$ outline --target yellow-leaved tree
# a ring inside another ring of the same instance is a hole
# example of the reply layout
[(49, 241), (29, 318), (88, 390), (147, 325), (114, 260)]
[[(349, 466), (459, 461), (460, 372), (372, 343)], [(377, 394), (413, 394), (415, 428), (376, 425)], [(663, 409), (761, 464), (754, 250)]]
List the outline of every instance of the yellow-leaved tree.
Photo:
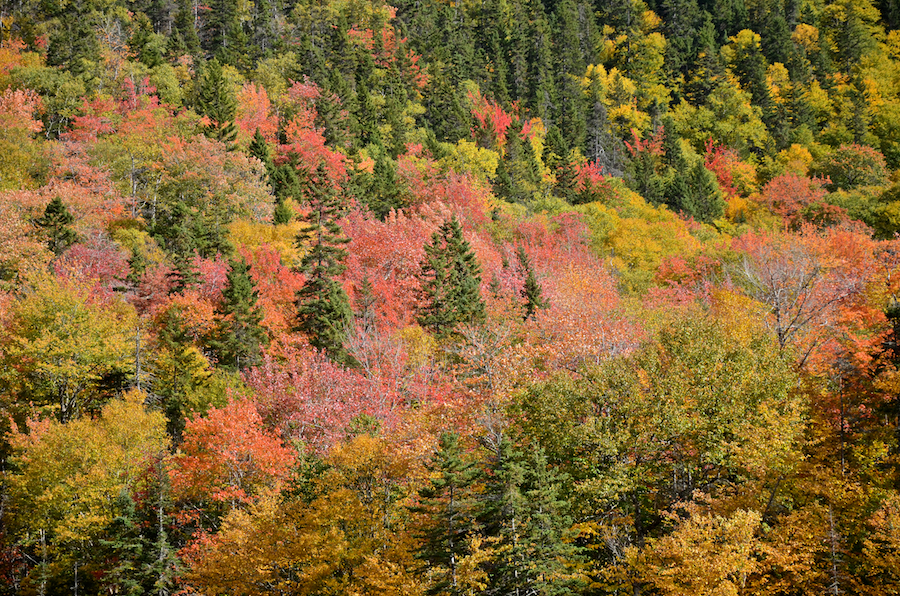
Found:
[(144, 406), (145, 394), (132, 390), (123, 398), (108, 402), (96, 418), (83, 417), (64, 424), (54, 420), (29, 420), (27, 432), (13, 431), (9, 440), (14, 454), (10, 460), (12, 472), (6, 475), (10, 498), (11, 523), (15, 538), (27, 554), (38, 562), (24, 582), (38, 593), (66, 593), (79, 583), (84, 591), (90, 576), (99, 577), (111, 570), (112, 562), (103, 559), (103, 541), (110, 538), (110, 529), (115, 519), (124, 514), (122, 497), (133, 494), (142, 476), (155, 462), (163, 458), (169, 444), (162, 413), (148, 411)]
[(28, 404), (34, 404), (46, 412), (55, 414), (61, 422), (67, 422), (87, 411), (97, 409), (112, 391), (134, 372), (134, 344), (137, 319), (133, 307), (118, 298), (93, 296), (90, 280), (59, 279), (46, 273), (36, 273), (23, 289), (21, 297), (11, 306), (8, 322), (0, 332), (0, 384), (8, 401), (3, 406), (14, 414), (21, 414)]

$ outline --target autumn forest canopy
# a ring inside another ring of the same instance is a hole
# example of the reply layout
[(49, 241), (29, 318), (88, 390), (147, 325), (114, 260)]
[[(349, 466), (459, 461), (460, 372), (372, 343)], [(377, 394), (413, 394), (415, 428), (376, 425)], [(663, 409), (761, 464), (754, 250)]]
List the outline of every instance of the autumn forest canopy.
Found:
[(0, 0), (0, 595), (82, 595), (685, 596), (900, 595), (900, 2), (890, 0), (356, 0)]

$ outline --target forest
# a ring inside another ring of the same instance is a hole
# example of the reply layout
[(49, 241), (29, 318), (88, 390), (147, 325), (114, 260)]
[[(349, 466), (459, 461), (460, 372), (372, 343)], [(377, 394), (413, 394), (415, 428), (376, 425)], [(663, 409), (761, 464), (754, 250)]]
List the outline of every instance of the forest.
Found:
[(0, 0), (0, 595), (781, 596), (900, 594), (900, 4), (897, 0), (390, 0)]

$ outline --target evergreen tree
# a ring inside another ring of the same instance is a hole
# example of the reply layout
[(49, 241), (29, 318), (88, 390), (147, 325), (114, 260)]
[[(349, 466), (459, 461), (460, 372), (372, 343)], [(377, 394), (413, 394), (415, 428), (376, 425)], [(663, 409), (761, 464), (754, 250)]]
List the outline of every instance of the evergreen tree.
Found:
[(375, 216), (382, 220), (393, 210), (401, 208), (403, 204), (402, 196), (396, 175), (395, 165), (389, 157), (381, 153), (376, 157), (372, 177), (372, 181), (365, 201)]
[(47, 246), (54, 254), (58, 256), (77, 241), (77, 234), (71, 227), (74, 217), (65, 206), (59, 196), (55, 196), (46, 207), (43, 215), (34, 221), (35, 225), (44, 231), (47, 237)]
[(297, 292), (296, 303), (298, 312), (296, 330), (307, 335), (311, 345), (327, 353), (332, 360), (347, 363), (350, 359), (343, 345), (353, 314), (347, 295), (337, 278), (346, 268), (343, 263), (348, 253), (342, 246), (349, 242), (336, 222), (344, 212), (344, 205), (336, 189), (328, 182), (324, 166), (320, 165), (315, 178), (309, 177), (308, 201), (310, 210), (304, 218), (306, 225), (299, 233), (296, 240), (298, 247), (306, 250), (299, 269), (306, 275), (306, 284)]
[(144, 564), (145, 556), (145, 539), (143, 535), (133, 499), (124, 489), (118, 496), (115, 501), (119, 513), (107, 527), (103, 537), (99, 541), (100, 553), (103, 560), (104, 572), (102, 582), (108, 592), (125, 596), (141, 596), (145, 594), (146, 581)]
[(578, 11), (574, 0), (563, 0), (556, 6), (554, 34), (555, 48), (554, 47), (557, 96), (556, 122), (570, 146), (579, 148), (584, 146), (586, 136), (585, 117), (585, 98), (581, 83), (586, 66), (581, 50)]
[(194, 265), (194, 261), (198, 253), (200, 246), (197, 235), (191, 225), (190, 209), (183, 202), (176, 202), (166, 217), (160, 217), (153, 228), (154, 234), (161, 242), (162, 246), (170, 255), (175, 269), (168, 276), (174, 282), (169, 292), (177, 294), (199, 282), (199, 274)]
[[(258, 127), (248, 147), (248, 154), (260, 160), (264, 165), (266, 172), (266, 179), (276, 196), (273, 217), (273, 223), (276, 225), (283, 225), (289, 223), (293, 218), (293, 211), (286, 205), (284, 193), (280, 193), (276, 191), (276, 177), (280, 174), (279, 169), (274, 163), (269, 146)], [(296, 182), (296, 175), (293, 180)]]
[(549, 304), (543, 296), (543, 291), (535, 275), (529, 258), (523, 246), (519, 246), (516, 253), (520, 266), (525, 274), (525, 279), (521, 291), (521, 295), (525, 302), (524, 306), (525, 310), (524, 319), (526, 320), (534, 315), (538, 309), (548, 308)]
[(56, 6), (66, 6), (57, 12), (58, 20), (50, 35), (47, 51), (47, 65), (58, 66), (77, 76), (85, 74), (101, 61), (101, 46), (97, 38), (96, 30), (99, 26), (100, 14), (95, 10), (91, 10), (91, 3), (81, 2), (77, 3), (60, 3)]
[(269, 147), (258, 126), (248, 147), (248, 153), (251, 157), (255, 157), (264, 165), (268, 177), (271, 177), (275, 167)]
[(426, 515), (427, 521), (422, 533), (423, 545), (418, 554), (430, 570), (438, 570), (436, 582), (428, 590), (428, 594), (441, 594), (462, 595), (459, 580), (459, 563), (468, 550), (467, 538), (472, 534), (476, 508), (474, 486), (481, 473), (473, 462), (465, 460), (463, 451), (456, 433), (445, 433), (440, 436), (438, 449), (425, 467), (432, 474), (429, 484), (419, 491), (420, 504), (415, 511)]
[(433, 234), (431, 242), (425, 246), (425, 257), (422, 262), (418, 276), (420, 283), (422, 300), (418, 320), (423, 327), (440, 334), (450, 333), (457, 324), (477, 322), (484, 318), (484, 303), (480, 294), (480, 268), (469, 244), (463, 237), (460, 222), (455, 217), (445, 223)]
[(261, 325), (263, 314), (257, 304), (258, 294), (249, 275), (249, 266), (243, 260), (232, 261), (221, 303), (216, 310), (220, 318), (210, 345), (218, 356), (219, 363), (234, 370), (240, 370), (256, 365), (260, 360), (262, 346), (268, 342), (266, 331)]
[(204, 129), (204, 134), (208, 137), (227, 144), (233, 143), (237, 136), (237, 129), (234, 123), (237, 105), (236, 100), (224, 76), (221, 63), (216, 58), (205, 64), (201, 71), (198, 83), (198, 92), (196, 100), (196, 106), (199, 113), (208, 117), (210, 122)]
[(168, 51), (170, 55), (177, 58), (185, 54), (197, 55), (200, 50), (200, 40), (195, 25), (195, 21), (193, 13), (193, 5), (191, 0), (178, 0), (174, 21), (173, 33), (169, 40)]
[(521, 559), (528, 562), (527, 584), (531, 592), (548, 596), (564, 596), (576, 594), (582, 579), (570, 569), (581, 557), (580, 549), (573, 542), (572, 518), (568, 515), (569, 504), (563, 496), (563, 487), (566, 477), (549, 466), (547, 457), (541, 448), (536, 448), (528, 460), (528, 489), (524, 492), (527, 505), (528, 523), (522, 534), (521, 546), (519, 550)]
[(576, 593), (581, 579), (570, 570), (581, 558), (580, 548), (572, 544), (572, 521), (567, 512), (570, 504), (562, 497), (563, 483), (567, 478), (551, 468), (542, 450), (535, 449), (527, 458), (505, 438), (499, 445), (496, 456), (488, 471), (477, 519), (492, 548), (488, 574), (489, 584), (486, 594), (516, 594), (567, 595)]

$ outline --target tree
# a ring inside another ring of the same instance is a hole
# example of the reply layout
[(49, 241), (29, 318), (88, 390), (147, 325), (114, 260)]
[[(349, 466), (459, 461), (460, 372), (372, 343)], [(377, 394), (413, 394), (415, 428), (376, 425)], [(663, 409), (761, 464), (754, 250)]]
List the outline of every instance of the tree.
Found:
[(234, 121), (237, 109), (236, 98), (223, 73), (222, 66), (216, 58), (204, 64), (198, 83), (198, 93), (196, 101), (197, 110), (211, 121), (204, 128), (204, 134), (210, 138), (229, 144), (234, 142), (237, 137), (237, 129)]
[(255, 365), (260, 361), (261, 349), (267, 342), (268, 338), (265, 330), (260, 324), (263, 318), (263, 313), (257, 304), (259, 295), (249, 274), (249, 266), (243, 261), (233, 261), (227, 277), (227, 283), (222, 295), (222, 301), (216, 310), (219, 318), (210, 344), (218, 355), (220, 364), (230, 368), (241, 370)]
[(99, 406), (117, 386), (122, 386), (134, 371), (134, 332), (137, 326), (136, 314), (131, 306), (115, 298), (103, 303), (93, 298), (89, 284), (63, 283), (44, 273), (33, 280), (27, 292), (9, 308), (10, 322), (4, 333), (2, 361), (6, 370), (0, 376), (7, 388), (7, 396), (14, 396), (19, 405), (14, 410), (30, 401), (53, 412), (61, 422), (67, 422)]
[(885, 186), (888, 181), (888, 172), (884, 157), (881, 153), (871, 147), (855, 144), (850, 145), (842, 145), (828, 154), (813, 167), (814, 173), (827, 178), (826, 186), (831, 192), (838, 189), (849, 190), (867, 186)]
[(70, 226), (74, 221), (74, 217), (65, 206), (59, 196), (55, 196), (46, 207), (43, 215), (34, 221), (35, 225), (43, 230), (47, 237), (47, 246), (57, 256), (61, 255), (66, 249), (77, 241), (77, 234)]
[[(13, 432), (10, 441), (15, 449), (14, 462), (16, 473), (8, 475), (10, 507), (19, 537), (39, 563), (30, 573), (25, 583), (40, 593), (47, 593), (50, 586), (56, 586), (56, 593), (65, 593), (80, 582), (82, 591), (99, 593), (101, 588), (90, 583), (106, 576), (105, 586), (123, 585), (135, 576), (125, 569), (127, 562), (120, 560), (119, 565), (107, 558), (108, 548), (98, 548), (102, 540), (116, 541), (119, 557), (129, 551), (134, 558), (138, 539), (130, 502), (151, 459), (161, 457), (169, 447), (162, 414), (144, 409), (144, 394), (133, 390), (122, 400), (114, 400), (105, 405), (97, 418), (83, 418), (66, 423), (30, 420), (28, 432)], [(133, 588), (130, 593), (147, 593)]]
[(307, 223), (296, 238), (297, 247), (307, 250), (298, 269), (307, 276), (307, 281), (296, 294), (297, 316), (296, 330), (306, 334), (312, 346), (324, 351), (335, 361), (344, 362), (348, 357), (343, 346), (353, 314), (349, 299), (341, 284), (336, 278), (344, 272), (347, 252), (342, 246), (349, 242), (337, 222), (346, 209), (337, 189), (328, 182), (324, 164), (320, 164), (315, 177), (309, 177), (308, 195), (309, 211), (302, 219)]
[(178, 497), (207, 505), (213, 514), (255, 501), (263, 493), (286, 479), (296, 457), (294, 450), (286, 446), (264, 426), (256, 407), (248, 400), (232, 400), (223, 408), (212, 408), (205, 417), (198, 415), (187, 421), (184, 433), (184, 440), (172, 474), (173, 493)]
[(525, 310), (524, 319), (526, 320), (534, 316), (538, 309), (548, 308), (549, 304), (544, 297), (542, 289), (534, 273), (530, 259), (525, 251), (525, 247), (520, 245), (517, 249), (517, 257), (520, 265), (525, 275), (523, 286), (520, 292), (522, 297), (525, 301)]
[(440, 436), (438, 448), (425, 468), (433, 475), (427, 486), (419, 491), (419, 504), (414, 510), (427, 515), (421, 536), (423, 543), (418, 555), (426, 564), (434, 578), (429, 594), (443, 594), (462, 595), (459, 564), (468, 552), (467, 540), (472, 533), (475, 509), (473, 490), (479, 471), (473, 462), (466, 460), (457, 434), (445, 433)]
[(448, 334), (458, 323), (477, 323), (485, 317), (484, 304), (480, 292), (480, 267), (468, 242), (463, 238), (461, 224), (454, 217), (443, 224), (432, 236), (431, 243), (425, 246), (425, 256), (420, 265), (419, 275), (421, 303), (418, 320), (423, 327), (440, 334)]

